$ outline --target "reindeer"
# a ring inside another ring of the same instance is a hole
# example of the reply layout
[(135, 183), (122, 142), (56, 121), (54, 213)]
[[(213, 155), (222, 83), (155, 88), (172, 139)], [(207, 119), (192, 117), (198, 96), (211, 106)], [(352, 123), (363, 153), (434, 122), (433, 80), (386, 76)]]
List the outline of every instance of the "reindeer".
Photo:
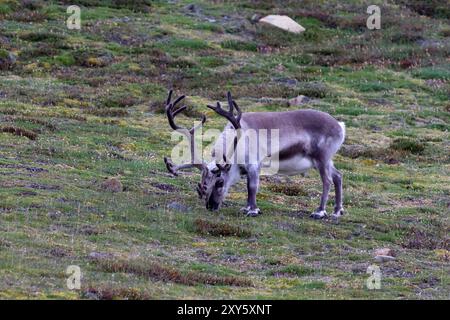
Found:
[[(249, 129), (259, 130), (264, 129), (279, 129), (279, 147), (276, 151), (279, 163), (278, 174), (293, 175), (306, 172), (312, 168), (317, 169), (321, 177), (323, 188), (319, 207), (310, 215), (313, 219), (321, 219), (327, 217), (326, 206), (331, 185), (334, 184), (335, 192), (335, 206), (332, 218), (336, 219), (344, 214), (342, 203), (342, 175), (335, 167), (332, 160), (333, 156), (339, 149), (345, 138), (345, 124), (338, 121), (328, 114), (320, 111), (312, 110), (300, 110), (280, 112), (254, 112), (242, 113), (236, 102), (232, 98), (230, 91), (227, 95), (229, 110), (225, 110), (218, 101), (215, 106), (206, 106), (229, 121), (224, 130), (232, 129), (239, 133)], [(175, 124), (175, 116), (186, 109), (185, 104), (176, 110), (176, 105), (186, 97), (183, 95), (172, 102), (172, 89), (168, 95), (165, 109), (170, 127), (183, 133), (190, 140), (191, 154), (191, 163), (176, 166), (171, 160), (165, 157), (164, 161), (169, 172), (176, 176), (179, 170), (194, 167), (201, 171), (201, 181), (197, 187), (198, 196), (204, 200), (208, 210), (215, 211), (220, 208), (228, 192), (229, 188), (243, 176), (247, 178), (247, 205), (240, 210), (250, 217), (258, 216), (261, 212), (256, 203), (262, 159), (255, 163), (228, 163), (229, 156), (223, 156), (224, 163), (219, 163), (215, 158), (211, 163), (206, 163), (196, 155), (194, 144), (194, 132), (207, 121), (204, 114), (199, 125), (189, 130)], [(235, 134), (232, 152), (236, 151), (239, 134)], [(224, 132), (218, 140), (225, 139)]]

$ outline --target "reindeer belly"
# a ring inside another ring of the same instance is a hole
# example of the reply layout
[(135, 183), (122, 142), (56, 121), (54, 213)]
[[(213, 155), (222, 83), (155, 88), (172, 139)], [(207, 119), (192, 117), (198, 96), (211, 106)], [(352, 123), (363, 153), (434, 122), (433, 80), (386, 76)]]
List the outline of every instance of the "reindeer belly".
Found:
[(307, 171), (313, 167), (313, 163), (310, 158), (302, 156), (303, 155), (299, 155), (294, 157), (293, 157), (279, 162), (279, 174), (290, 175), (294, 175), (307, 172)]

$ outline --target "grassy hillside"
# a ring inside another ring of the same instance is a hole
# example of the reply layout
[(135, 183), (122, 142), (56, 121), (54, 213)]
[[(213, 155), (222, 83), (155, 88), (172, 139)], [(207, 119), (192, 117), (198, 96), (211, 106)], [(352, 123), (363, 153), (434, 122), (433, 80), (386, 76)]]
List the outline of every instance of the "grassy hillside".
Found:
[[(449, 298), (450, 118), (449, 90), (450, 16), (445, 1), (362, 1), (210, 1), (137, 1), (115, 0), (77, 1), (0, 1), (0, 298), (193, 298), (360, 299), (397, 298), (418, 299)], [(347, 138), (334, 163), (344, 173), (344, 205), (348, 213), (337, 225), (330, 220), (314, 221), (308, 217), (319, 201), (321, 183), (316, 171), (305, 177), (263, 177), (258, 203), (264, 215), (250, 219), (237, 212), (246, 200), (244, 180), (233, 189), (225, 207), (218, 213), (207, 212), (194, 190), (200, 174), (194, 172), (175, 178), (167, 173), (162, 158), (172, 150), (171, 131), (162, 112), (167, 89), (173, 87), (178, 94), (187, 94), (191, 110), (178, 121), (189, 127), (203, 112), (208, 116), (207, 128), (222, 128), (225, 121), (204, 106), (224, 97), (230, 89), (243, 111), (291, 110), (285, 100), (301, 94), (313, 99), (303, 107), (325, 111), (347, 124)], [(299, 36), (251, 23), (253, 14), (288, 14), (307, 29)], [(382, 3), (382, 30), (366, 30), (367, 5)], [(66, 288), (66, 267), (80, 265), (83, 275), (81, 291), (71, 291)], [(67, 6), (75, 2), (81, 5), (81, 30), (67, 30)], [(366, 289), (367, 266), (379, 264), (382, 274), (381, 290)], [(392, 248), (396, 259), (382, 264), (374, 261), (374, 249)]]

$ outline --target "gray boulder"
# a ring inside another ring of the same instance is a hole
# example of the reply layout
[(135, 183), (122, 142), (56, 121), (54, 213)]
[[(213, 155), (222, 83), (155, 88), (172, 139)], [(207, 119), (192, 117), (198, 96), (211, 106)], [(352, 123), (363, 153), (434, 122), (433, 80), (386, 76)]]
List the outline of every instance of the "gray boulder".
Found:
[(296, 97), (291, 99), (288, 102), (290, 107), (291, 106), (300, 106), (305, 104), (311, 101), (311, 98), (308, 97), (303, 95), (300, 95)]

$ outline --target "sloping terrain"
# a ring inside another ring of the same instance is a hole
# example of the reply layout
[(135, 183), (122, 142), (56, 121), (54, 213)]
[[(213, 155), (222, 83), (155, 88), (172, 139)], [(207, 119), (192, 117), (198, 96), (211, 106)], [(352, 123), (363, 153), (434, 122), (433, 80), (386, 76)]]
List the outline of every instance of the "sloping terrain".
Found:
[[(371, 299), (388, 298), (425, 299), (449, 298), (450, 120), (450, 45), (449, 6), (443, 1), (255, 1), (130, 1), (122, 0), (66, 1), (0, 0), (0, 298), (138, 299), (181, 298)], [(180, 123), (190, 127), (204, 112), (208, 118), (206, 128), (222, 128), (226, 122), (204, 106), (225, 99), (225, 92), (230, 89), (243, 111), (291, 110), (286, 100), (302, 94), (312, 99), (302, 107), (326, 111), (347, 125), (347, 138), (334, 163), (343, 172), (346, 215), (338, 225), (329, 220), (315, 221), (308, 216), (318, 203), (322, 185), (315, 171), (304, 177), (263, 177), (257, 201), (264, 215), (248, 219), (238, 212), (246, 200), (244, 180), (232, 190), (225, 207), (218, 213), (208, 212), (196, 196), (197, 171), (174, 177), (167, 173), (162, 160), (175, 145), (163, 111), (167, 90), (173, 86), (177, 94), (188, 94), (189, 112), (179, 117)], [(253, 15), (287, 14), (307, 29), (298, 36), (253, 23)], [(65, 272), (68, 265), (79, 265), (83, 274), (81, 290), (67, 290)], [(382, 30), (366, 29), (367, 5), (380, 3)], [(66, 8), (75, 1), (81, 6), (81, 30), (68, 30)], [(366, 289), (367, 268), (374, 263), (381, 267), (381, 290)], [(374, 250), (389, 247), (396, 260), (381, 263), (374, 261)]]

